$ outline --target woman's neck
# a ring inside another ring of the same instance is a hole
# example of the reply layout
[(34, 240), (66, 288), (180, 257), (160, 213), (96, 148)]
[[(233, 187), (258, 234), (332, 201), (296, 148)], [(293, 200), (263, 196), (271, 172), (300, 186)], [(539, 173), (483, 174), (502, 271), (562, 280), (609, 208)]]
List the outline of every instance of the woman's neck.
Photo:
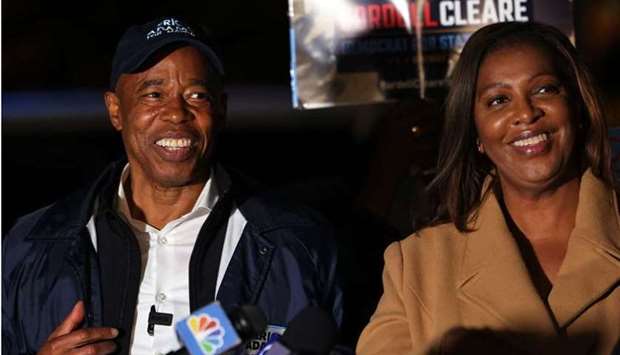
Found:
[(502, 187), (502, 207), (508, 226), (518, 245), (533, 282), (543, 299), (547, 298), (565, 257), (570, 235), (574, 227), (579, 195), (579, 187), (580, 181), (577, 177), (559, 185), (556, 189), (548, 190), (539, 194), (529, 194), (517, 193), (509, 188)]
[(575, 177), (554, 188), (534, 193), (530, 192), (524, 193), (502, 184), (502, 198), (507, 210), (515, 224), (527, 239), (535, 243), (546, 239), (567, 240), (574, 227), (579, 195), (579, 189), (580, 181), (579, 177)]

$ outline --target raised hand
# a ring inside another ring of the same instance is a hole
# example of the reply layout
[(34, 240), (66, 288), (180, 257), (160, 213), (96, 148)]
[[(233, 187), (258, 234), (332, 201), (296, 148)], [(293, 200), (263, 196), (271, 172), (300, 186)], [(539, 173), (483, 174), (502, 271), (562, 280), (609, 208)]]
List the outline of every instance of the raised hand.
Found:
[(43, 355), (62, 354), (86, 354), (90, 355), (97, 354), (108, 354), (116, 350), (116, 345), (113, 340), (118, 334), (118, 329), (108, 327), (88, 328), (79, 328), (85, 316), (85, 310), (83, 301), (79, 300), (75, 305), (71, 312), (63, 321), (50, 335), (37, 354)]

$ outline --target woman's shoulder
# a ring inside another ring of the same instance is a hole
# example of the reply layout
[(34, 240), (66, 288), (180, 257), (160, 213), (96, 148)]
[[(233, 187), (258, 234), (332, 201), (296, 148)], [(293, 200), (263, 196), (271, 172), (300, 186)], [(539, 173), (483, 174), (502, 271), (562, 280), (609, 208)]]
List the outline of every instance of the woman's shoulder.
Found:
[(446, 223), (425, 228), (415, 232), (399, 242), (395, 242), (390, 245), (386, 251), (385, 255), (386, 261), (393, 258), (398, 258), (402, 259), (403, 263), (414, 263), (418, 265), (426, 265), (447, 262), (452, 263), (456, 260), (459, 260), (465, 246), (467, 235), (461, 232), (451, 223)]
[(457, 246), (461, 244), (465, 241), (465, 233), (460, 232), (453, 223), (444, 223), (423, 228), (411, 234), (400, 242), (403, 248), (418, 248), (426, 246), (438, 246), (443, 245), (447, 246), (452, 245)]
[(404, 294), (415, 294), (415, 301), (427, 306), (437, 304), (437, 294), (452, 293), (459, 277), (465, 250), (465, 244), (467, 236), (461, 233), (452, 225), (439, 225), (423, 229), (409, 236), (402, 241), (391, 244), (385, 252), (385, 271), (387, 278), (393, 281), (397, 289)]

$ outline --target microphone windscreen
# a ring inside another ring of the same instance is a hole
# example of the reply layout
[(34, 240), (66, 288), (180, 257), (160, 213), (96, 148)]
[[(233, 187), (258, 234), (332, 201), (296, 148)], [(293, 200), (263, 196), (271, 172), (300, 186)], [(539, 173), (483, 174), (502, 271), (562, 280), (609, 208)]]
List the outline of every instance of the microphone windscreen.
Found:
[(249, 305), (239, 307), (226, 312), (217, 300), (216, 301), (191, 313), (190, 316), (177, 322), (176, 328), (179, 338), (191, 355), (211, 355), (225, 353), (262, 334), (267, 324), (265, 316), (261, 310), (255, 306)]
[(286, 345), (296, 353), (311, 355), (328, 354), (335, 344), (337, 332), (337, 325), (333, 318), (330, 314), (318, 307), (314, 306), (309, 306), (305, 308), (292, 319), (283, 335), (279, 340)]
[(230, 311), (229, 316), (241, 338), (247, 341), (247, 340), (255, 338), (263, 333), (267, 326), (267, 321), (264, 312), (256, 306), (247, 304), (249, 305), (243, 305)]

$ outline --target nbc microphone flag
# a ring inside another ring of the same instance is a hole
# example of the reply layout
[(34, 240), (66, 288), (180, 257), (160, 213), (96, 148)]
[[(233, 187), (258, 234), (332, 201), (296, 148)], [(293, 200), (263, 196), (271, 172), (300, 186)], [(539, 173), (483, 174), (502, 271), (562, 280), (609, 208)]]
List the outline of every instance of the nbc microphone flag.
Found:
[(241, 340), (220, 304), (216, 301), (192, 313), (189, 317), (179, 321), (176, 325), (177, 332), (181, 340), (185, 345), (191, 355), (212, 355), (221, 353), (241, 344)]

